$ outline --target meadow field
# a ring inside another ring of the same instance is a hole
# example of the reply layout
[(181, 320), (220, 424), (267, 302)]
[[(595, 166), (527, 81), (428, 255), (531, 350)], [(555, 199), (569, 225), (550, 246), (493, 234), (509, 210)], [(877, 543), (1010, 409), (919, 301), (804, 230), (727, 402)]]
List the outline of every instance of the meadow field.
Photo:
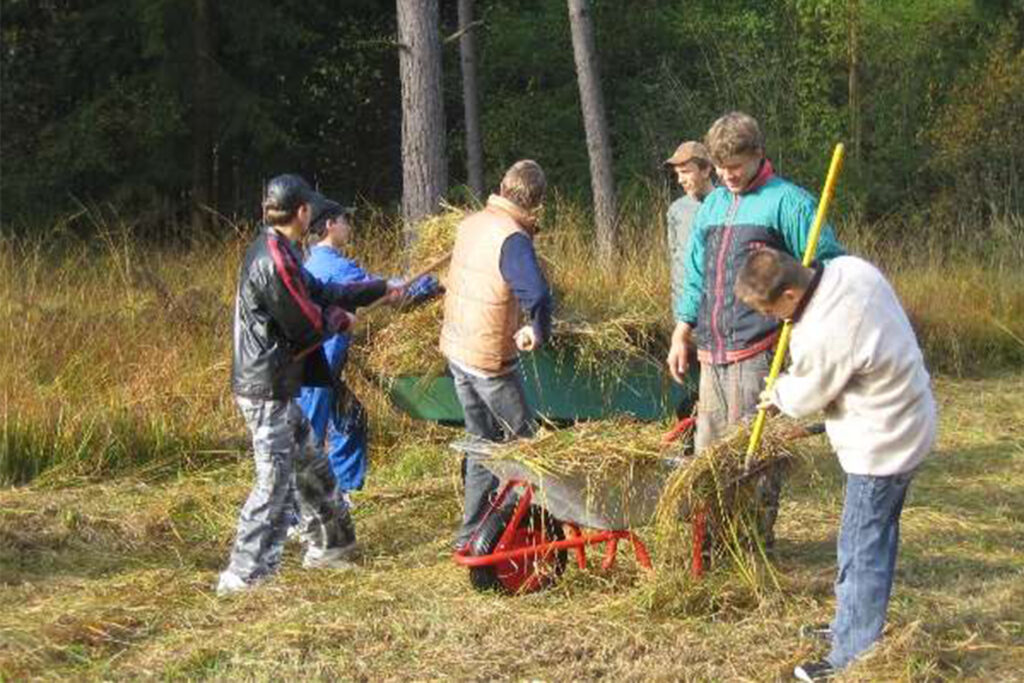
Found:
[[(391, 409), (385, 397), (355, 371), (350, 378), (369, 409), (374, 437), (368, 488), (357, 495), (354, 516), (366, 553), (357, 572), (305, 571), (291, 546), (281, 575), (258, 590), (226, 600), (213, 594), (252, 475), (246, 432), (228, 389), (235, 272), (248, 239), (245, 227), (183, 243), (152, 245), (135, 239), (131, 225), (94, 211), (86, 238), (70, 225), (54, 225), (44, 238), (0, 237), (0, 594), (0, 681), (39, 678), (421, 679), (438, 678), (741, 680), (787, 679), (793, 665), (821, 652), (798, 636), (799, 625), (831, 618), (835, 538), (842, 496), (842, 474), (823, 440), (812, 444), (817, 457), (789, 478), (773, 558), (782, 586), (753, 602), (713, 578), (699, 601), (679, 600), (626, 556), (613, 571), (569, 569), (555, 589), (513, 598), (476, 593), (450, 557), (450, 541), (460, 509), (458, 459), (446, 446), (460, 430), (414, 422)], [(969, 226), (860, 225), (850, 220), (837, 226), (844, 244), (882, 265), (902, 297), (925, 349), (942, 415), (939, 442), (911, 489), (903, 520), (903, 543), (887, 635), (881, 646), (842, 680), (1024, 680), (1024, 270), (1024, 225), (1010, 219), (976, 231)], [(624, 253), (616, 269), (593, 267), (583, 212), (569, 203), (554, 202), (539, 247), (557, 293), (583, 318), (636, 310), (670, 324), (663, 228), (626, 220)], [(381, 227), (356, 248), (376, 270), (400, 273), (399, 232)]]

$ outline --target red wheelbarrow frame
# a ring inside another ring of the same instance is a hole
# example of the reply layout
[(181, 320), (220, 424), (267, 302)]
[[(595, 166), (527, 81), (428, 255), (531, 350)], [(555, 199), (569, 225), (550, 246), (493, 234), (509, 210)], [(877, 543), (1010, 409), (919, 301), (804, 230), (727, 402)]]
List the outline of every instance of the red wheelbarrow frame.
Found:
[[(461, 566), (472, 567), (490, 566), (511, 560), (543, 558), (557, 551), (572, 549), (576, 556), (577, 565), (582, 569), (586, 567), (586, 555), (585, 546), (605, 543), (605, 553), (601, 568), (607, 570), (615, 565), (619, 540), (628, 540), (632, 544), (638, 564), (649, 570), (653, 570), (649, 553), (644, 543), (633, 532), (626, 530), (605, 530), (585, 532), (575, 523), (561, 521), (552, 517), (556, 522), (568, 528), (570, 537), (562, 540), (546, 540), (547, 530), (541, 526), (539, 542), (489, 554), (476, 556), (471, 554), (474, 536), (466, 546), (454, 554), (454, 561)], [(534, 485), (527, 481), (511, 478), (503, 487), (485, 515), (485, 519), (498, 511), (515, 489), (521, 489), (515, 509), (498, 542), (497, 547), (507, 547), (514, 544), (516, 531), (528, 513), (534, 497)]]
[[(631, 543), (638, 565), (649, 571), (654, 571), (646, 544), (635, 534), (628, 529), (584, 531), (577, 523), (560, 521), (552, 516), (553, 521), (568, 529), (568, 538), (560, 540), (548, 540), (546, 526), (540, 524), (539, 539), (536, 534), (529, 537), (532, 542), (525, 542), (519, 526), (529, 513), (534, 497), (534, 484), (520, 479), (509, 479), (492, 503), (473, 536), (463, 548), (455, 552), (453, 558), (456, 563), (467, 568), (487, 567), (519, 560), (534, 566), (558, 551), (571, 549), (575, 554), (577, 566), (583, 570), (587, 566), (586, 545), (605, 544), (602, 570), (610, 570), (616, 563), (619, 540), (627, 540)], [(488, 518), (502, 508), (504, 503), (515, 490), (521, 490), (513, 514), (494, 547), (507, 549), (484, 555), (472, 555), (472, 549), (476, 536)], [(705, 573), (703, 550), (706, 533), (706, 515), (704, 510), (697, 510), (693, 516), (692, 553), (691, 573), (697, 579)], [(536, 572), (530, 572), (516, 590), (527, 591), (539, 589), (543, 582)], [(666, 437), (666, 442), (680, 437), (693, 427), (693, 418), (688, 418), (681, 421)]]

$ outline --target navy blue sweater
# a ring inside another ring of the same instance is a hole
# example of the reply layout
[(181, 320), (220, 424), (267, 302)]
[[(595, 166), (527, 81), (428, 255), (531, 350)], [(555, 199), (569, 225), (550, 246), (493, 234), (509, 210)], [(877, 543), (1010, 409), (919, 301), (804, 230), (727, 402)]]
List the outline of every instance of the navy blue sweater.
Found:
[(499, 266), (502, 276), (513, 292), (523, 311), (529, 316), (538, 348), (549, 338), (551, 329), (552, 298), (548, 285), (538, 262), (532, 241), (526, 234), (516, 233), (506, 238), (502, 245)]

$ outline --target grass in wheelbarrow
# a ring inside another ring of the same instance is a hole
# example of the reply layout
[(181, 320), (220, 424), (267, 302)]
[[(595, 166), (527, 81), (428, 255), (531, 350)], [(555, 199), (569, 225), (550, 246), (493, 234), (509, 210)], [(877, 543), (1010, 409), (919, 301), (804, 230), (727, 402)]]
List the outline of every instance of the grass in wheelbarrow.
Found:
[[(683, 456), (681, 446), (664, 447), (660, 441), (665, 425), (618, 419), (580, 424), (565, 430), (545, 430), (532, 439), (503, 446), (501, 457), (519, 462), (533, 472), (540, 482), (538, 498), (545, 499), (544, 479), (579, 482), (588, 518), (618, 521), (617, 529), (653, 526), (655, 537), (654, 563), (657, 571), (645, 593), (645, 600), (654, 609), (688, 613), (708, 613), (728, 604), (734, 606), (759, 602), (768, 590), (777, 589), (779, 584), (765, 552), (761, 521), (764, 513), (757, 494), (760, 478), (778, 476), (801, 457), (800, 447), (787, 437), (797, 426), (789, 420), (776, 419), (769, 422), (749, 476), (744, 476), (744, 460), (750, 431), (744, 425), (697, 457)], [(694, 517), (702, 510), (709, 536), (706, 563), (712, 570), (698, 582), (690, 575), (694, 542)]]
[(606, 420), (581, 423), (569, 429), (555, 430), (544, 429), (532, 439), (513, 442), (502, 448), (502, 457), (519, 463), (532, 472), (539, 483), (537, 495), (542, 506), (560, 508), (571, 508), (580, 518), (570, 520), (585, 526), (607, 529), (624, 529), (647, 524), (653, 512), (653, 502), (657, 497), (660, 483), (667, 474), (666, 452), (659, 442), (665, 425), (639, 422), (622, 417)]

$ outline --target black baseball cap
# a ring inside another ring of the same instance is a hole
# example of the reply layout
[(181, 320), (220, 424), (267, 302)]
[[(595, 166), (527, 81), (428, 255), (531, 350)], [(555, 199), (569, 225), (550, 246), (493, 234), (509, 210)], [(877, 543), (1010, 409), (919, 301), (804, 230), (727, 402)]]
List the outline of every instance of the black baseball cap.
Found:
[(305, 179), (296, 174), (284, 174), (272, 178), (267, 185), (263, 205), (265, 210), (270, 210), (288, 213), (295, 211), (303, 204), (314, 204), (324, 198), (312, 188)]
[(327, 221), (338, 216), (344, 215), (348, 216), (355, 212), (355, 206), (346, 206), (337, 201), (321, 196), (312, 203), (312, 207), (310, 225), (310, 230), (314, 233), (320, 233), (325, 229)]

